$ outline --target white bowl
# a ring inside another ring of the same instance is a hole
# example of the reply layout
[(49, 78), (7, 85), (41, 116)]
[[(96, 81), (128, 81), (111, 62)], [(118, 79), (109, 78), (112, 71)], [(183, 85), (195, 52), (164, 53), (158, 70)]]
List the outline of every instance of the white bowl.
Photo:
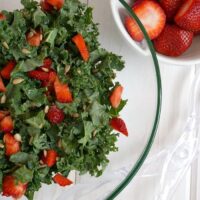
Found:
[[(132, 39), (128, 33), (124, 25), (124, 19), (128, 14), (124, 7), (122, 5), (119, 1), (120, 0), (110, 0), (111, 8), (113, 16), (117, 26), (127, 42), (129, 43), (131, 47), (132, 47), (141, 53), (145, 56), (151, 55), (147, 45), (145, 41), (141, 42), (137, 42)], [(178, 65), (191, 65), (200, 63), (200, 36), (196, 36), (194, 39), (192, 44), (190, 48), (182, 55), (178, 57), (168, 57), (157, 53), (158, 60), (166, 63)], [(126, 2), (131, 4), (130, 2), (134, 2), (130, 0), (126, 0)]]

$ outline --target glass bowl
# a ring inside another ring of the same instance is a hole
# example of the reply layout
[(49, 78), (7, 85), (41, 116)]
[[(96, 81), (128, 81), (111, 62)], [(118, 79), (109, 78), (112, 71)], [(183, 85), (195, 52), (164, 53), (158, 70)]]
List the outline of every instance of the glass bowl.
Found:
[[(100, 34), (99, 40), (103, 47), (118, 54), (122, 55), (126, 63), (126, 68), (121, 72), (117, 74), (117, 80), (120, 81), (124, 88), (123, 98), (128, 100), (127, 105), (121, 115), (121, 116), (126, 122), (129, 132), (129, 136), (127, 137), (120, 135), (117, 144), (119, 151), (109, 155), (110, 162), (102, 176), (98, 178), (92, 177), (87, 174), (81, 176), (76, 172), (71, 172), (70, 177), (74, 182), (75, 184), (68, 187), (59, 187), (57, 184), (45, 185), (34, 195), (34, 200), (66, 200), (66, 198), (69, 200), (84, 200), (93, 199), (91, 200), (113, 199), (123, 190), (136, 174), (142, 165), (150, 150), (155, 137), (160, 115), (161, 105), (161, 80), (159, 68), (156, 56), (149, 41), (150, 48), (153, 53), (153, 60), (151, 55), (145, 57), (136, 51), (130, 50), (118, 31), (113, 20), (104, 20), (107, 19), (112, 19), (109, 2), (103, 3), (100, 1), (96, 1), (94, 7), (94, 20), (100, 24), (99, 28)], [(20, 7), (20, 1), (16, 0), (13, 2), (6, 0), (1, 0), (0, 5), (1, 9), (13, 10)], [(0, 197), (3, 200), (10, 199), (5, 197)], [(102, 13), (104, 13), (104, 17), (102, 19)], [(22, 199), (26, 199), (24, 196)]]

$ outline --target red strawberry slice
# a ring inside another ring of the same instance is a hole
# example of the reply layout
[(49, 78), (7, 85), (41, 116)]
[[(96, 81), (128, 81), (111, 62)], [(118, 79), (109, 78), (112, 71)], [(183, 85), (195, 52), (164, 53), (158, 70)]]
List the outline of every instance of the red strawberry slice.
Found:
[(89, 52), (84, 39), (82, 35), (80, 34), (75, 35), (72, 39), (72, 40), (75, 44), (79, 51), (84, 61), (88, 61), (90, 56), (89, 53)]
[(50, 83), (54, 83), (56, 81), (57, 75), (55, 71), (50, 71), (49, 76), (49, 81)]
[(39, 32), (35, 31), (32, 31), (26, 34), (26, 39), (29, 45), (32, 46), (36, 47), (40, 46), (40, 44), (42, 40), (42, 33), (38, 31)]
[(10, 76), (13, 70), (16, 65), (16, 62), (14, 61), (9, 61), (0, 72), (2, 77), (5, 79), (10, 79)]
[(62, 175), (58, 173), (53, 177), (54, 182), (58, 184), (60, 184), (58, 185), (65, 187), (63, 186), (71, 185), (73, 182), (69, 179)]
[(0, 75), (0, 92), (5, 92), (6, 90), (6, 88)]
[(17, 182), (15, 178), (13, 177), (15, 176), (8, 175), (3, 178), (3, 182), (2, 186), (3, 196), (12, 197), (16, 199), (20, 198), (21, 197), (25, 194), (27, 187), (27, 183), (22, 183), (18, 181)]
[[(144, 0), (137, 2), (132, 8), (135, 13), (141, 21), (145, 28), (150, 38), (151, 39), (155, 39), (162, 31), (165, 25), (166, 20), (166, 16), (163, 10), (159, 4), (152, 0)], [(141, 42), (144, 38), (143, 34), (136, 22), (135, 20), (130, 17), (126, 17), (125, 20), (125, 26), (130, 35), (134, 40)]]
[(6, 116), (1, 120), (0, 125), (0, 130), (4, 132), (9, 132), (13, 130), (14, 128), (13, 122), (11, 116)]
[(55, 106), (51, 106), (48, 111), (47, 116), (47, 117), (49, 121), (50, 122), (54, 124), (58, 124), (62, 122), (64, 120), (65, 116), (63, 111), (56, 106), (54, 105)]
[(42, 64), (41, 68), (45, 68), (50, 70), (53, 62), (51, 58), (45, 58), (43, 62), (43, 66)]
[(46, 155), (43, 153), (41, 160), (42, 160), (44, 164), (45, 164), (49, 167), (51, 167), (56, 164), (56, 159), (58, 156), (57, 152), (55, 150), (51, 149), (50, 149), (46, 151)]
[(158, 52), (167, 56), (172, 56), (174, 57), (179, 56), (182, 54), (189, 48), (192, 43), (193, 37), (193, 33), (189, 31), (184, 30), (175, 25), (166, 25), (164, 30), (159, 37), (154, 40), (154, 46), (157, 52)]
[(46, 0), (46, 1), (49, 5), (53, 6), (54, 9), (59, 10), (63, 7), (64, 3), (64, 0)]
[(178, 10), (182, 4), (183, 2), (183, 0), (161, 0), (160, 3), (166, 14), (167, 18), (168, 21), (172, 21)]
[(128, 136), (128, 132), (125, 122), (120, 118), (112, 118), (110, 121), (110, 125), (114, 130), (118, 131), (126, 136)]
[(53, 6), (48, 3), (47, 2), (46, 0), (42, 0), (40, 3), (41, 7), (43, 11), (50, 12), (54, 9)]
[(57, 77), (54, 83), (54, 88), (57, 101), (61, 103), (71, 103), (73, 100), (72, 94), (67, 84), (64, 84), (60, 82), (58, 78)]
[(38, 70), (32, 70), (34, 71), (29, 71), (28, 74), (29, 77), (35, 79), (42, 81), (48, 81), (49, 79), (49, 73), (47, 72), (42, 71)]
[(119, 85), (120, 86), (116, 86), (113, 91), (110, 97), (110, 102), (113, 108), (117, 108), (120, 104), (121, 102), (121, 98), (123, 90), (123, 87)]
[(7, 111), (6, 111), (1, 110), (0, 113), (0, 121), (4, 119), (8, 114), (9, 116), (9, 112)]
[(186, 30), (195, 32), (200, 31), (200, 0), (185, 0), (175, 17), (175, 21), (177, 25)]
[(2, 21), (6, 19), (7, 18), (3, 15), (4, 14), (0, 12), (0, 21)]
[(12, 134), (10, 133), (5, 133), (3, 139), (3, 140), (5, 144), (5, 154), (8, 156), (15, 154), (20, 151), (21, 147), (20, 149), (20, 142), (16, 140)]

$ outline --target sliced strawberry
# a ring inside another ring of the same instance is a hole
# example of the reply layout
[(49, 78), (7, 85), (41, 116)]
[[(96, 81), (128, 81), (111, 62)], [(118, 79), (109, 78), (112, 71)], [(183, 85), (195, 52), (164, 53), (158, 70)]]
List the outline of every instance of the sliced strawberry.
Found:
[[(152, 0), (144, 0), (137, 2), (132, 8), (135, 13), (141, 21), (145, 28), (150, 38), (151, 39), (155, 39), (162, 31), (165, 25), (166, 20), (166, 16), (163, 10), (160, 6), (159, 4)], [(130, 35), (134, 40), (141, 42), (144, 38), (143, 34), (136, 22), (135, 20), (130, 17), (126, 17), (125, 20), (125, 26)]]
[(186, 30), (195, 32), (200, 31), (200, 0), (186, 0), (182, 5), (179, 10), (175, 17), (175, 21), (177, 25)]
[(49, 167), (51, 167), (56, 164), (56, 159), (58, 156), (57, 152), (55, 150), (51, 149), (50, 149), (46, 151), (46, 154), (43, 153), (42, 158), (41, 158), (44, 164), (45, 164)]
[(89, 52), (84, 39), (82, 35), (80, 34), (75, 35), (72, 39), (72, 40), (75, 44), (79, 51), (84, 61), (88, 61), (89, 57), (90, 57)]
[(117, 108), (120, 104), (121, 102), (121, 98), (123, 90), (123, 87), (119, 85), (120, 86), (116, 86), (113, 91), (110, 97), (110, 102), (113, 108)]
[(58, 184), (60, 184), (58, 185), (65, 187), (63, 186), (71, 185), (73, 182), (69, 179), (62, 175), (58, 173), (53, 177), (54, 182)]
[(36, 47), (40, 46), (40, 44), (42, 40), (42, 33), (38, 31), (39, 32), (35, 31), (32, 31), (26, 34), (26, 39), (29, 45), (31, 46), (35, 46)]
[(0, 75), (0, 92), (5, 92), (6, 90), (6, 88)]
[(120, 118), (112, 118), (110, 121), (110, 125), (114, 130), (118, 131), (126, 136), (128, 136), (128, 132), (125, 122)]
[(179, 56), (185, 52), (190, 46), (192, 43), (193, 37), (193, 33), (182, 29), (175, 25), (166, 25), (164, 30), (159, 37), (154, 40), (154, 46), (157, 52), (158, 52), (167, 56), (172, 56), (174, 57)]
[(0, 21), (2, 21), (6, 19), (5, 15), (2, 15), (4, 14), (0, 12)]
[(46, 0), (46, 1), (49, 5), (53, 6), (54, 9), (59, 10), (63, 7), (64, 3), (64, 0)]
[(11, 116), (8, 116), (4, 117), (0, 123), (0, 130), (4, 132), (9, 132), (13, 130), (14, 128), (13, 122)]
[(2, 77), (5, 79), (10, 79), (10, 76), (13, 70), (16, 65), (16, 62), (14, 61), (9, 61), (3, 68), (0, 72)]
[(44, 81), (48, 81), (49, 79), (49, 73), (47, 72), (42, 71), (38, 70), (32, 70), (34, 71), (29, 71), (28, 74), (29, 77), (37, 80)]
[(3, 178), (3, 182), (2, 186), (3, 196), (12, 197), (16, 199), (20, 198), (21, 197), (25, 194), (27, 187), (27, 183), (22, 183), (18, 181), (16, 181), (15, 177), (10, 175), (8, 175)]
[(41, 0), (40, 4), (43, 11), (50, 12), (54, 9), (53, 6), (52, 7), (49, 3), (48, 4), (46, 0)]
[(20, 151), (21, 147), (20, 149), (20, 142), (16, 140), (12, 134), (10, 133), (5, 133), (3, 139), (3, 140), (5, 144), (5, 154), (8, 156), (15, 154)]
[(57, 75), (55, 71), (50, 71), (49, 76), (49, 81), (50, 83), (54, 83), (56, 81)]
[(160, 3), (166, 14), (167, 18), (168, 21), (172, 21), (178, 10), (182, 4), (183, 2), (183, 0), (161, 0)]
[(9, 116), (9, 112), (7, 111), (0, 110), (0, 121), (4, 119), (2, 118), (5, 118), (8, 114)]
[(45, 68), (50, 70), (53, 62), (51, 58), (45, 58), (43, 62), (43, 66), (41, 66), (41, 68)]
[(63, 111), (56, 106), (54, 105), (55, 106), (51, 106), (48, 111), (47, 115), (48, 121), (54, 124), (58, 124), (62, 122), (64, 120), (65, 116)]
[(57, 77), (54, 83), (54, 88), (57, 101), (63, 103), (71, 103), (73, 101), (72, 94), (67, 84), (64, 84), (60, 82), (58, 78)]

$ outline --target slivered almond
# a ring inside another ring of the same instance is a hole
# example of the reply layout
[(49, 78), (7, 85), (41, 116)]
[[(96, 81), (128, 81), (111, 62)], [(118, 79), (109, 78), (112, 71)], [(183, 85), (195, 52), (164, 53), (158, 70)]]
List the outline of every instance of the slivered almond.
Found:
[(17, 133), (17, 134), (14, 135), (15, 140), (19, 142), (23, 142), (22, 141), (21, 135)]
[(13, 80), (13, 84), (16, 85), (21, 83), (25, 80), (22, 78), (17, 78)]
[(44, 114), (47, 114), (49, 110), (49, 106), (45, 106), (44, 112), (46, 113)]
[(45, 72), (49, 72), (49, 69), (44, 67), (40, 68)]
[(2, 43), (5, 48), (8, 49), (9, 49), (9, 47), (7, 43), (8, 42), (3, 41), (5, 42)]
[(6, 95), (3, 95), (0, 100), (0, 103), (3, 104), (6, 102)]
[(30, 54), (31, 53), (28, 49), (24, 48), (22, 49), (22, 53), (26, 54)]
[(70, 65), (66, 65), (65, 68), (64, 72), (66, 75), (69, 71), (71, 67)]

